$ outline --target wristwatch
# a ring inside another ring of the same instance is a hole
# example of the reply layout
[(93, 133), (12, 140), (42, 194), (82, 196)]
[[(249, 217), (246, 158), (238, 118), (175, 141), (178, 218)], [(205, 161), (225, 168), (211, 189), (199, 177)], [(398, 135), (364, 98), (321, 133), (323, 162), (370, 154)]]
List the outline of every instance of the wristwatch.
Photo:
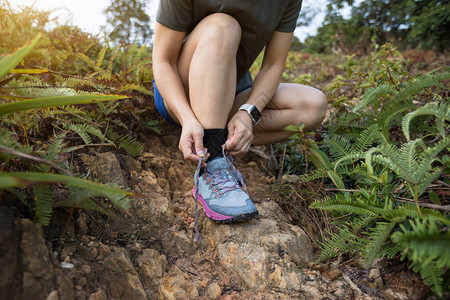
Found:
[(251, 118), (254, 126), (255, 125), (258, 124), (259, 120), (260, 122), (261, 114), (257, 107), (253, 105), (247, 104), (242, 104), (238, 111), (243, 110), (247, 111)]

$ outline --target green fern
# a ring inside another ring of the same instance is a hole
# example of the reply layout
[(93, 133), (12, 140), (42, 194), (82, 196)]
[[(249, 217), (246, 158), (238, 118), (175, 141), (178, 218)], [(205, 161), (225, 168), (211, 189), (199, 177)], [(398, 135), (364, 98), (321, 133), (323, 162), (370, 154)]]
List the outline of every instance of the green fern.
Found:
[(383, 245), (389, 237), (392, 231), (396, 224), (396, 222), (377, 222), (375, 226), (370, 228), (370, 233), (366, 233), (369, 238), (365, 243), (364, 251), (363, 255), (368, 266), (371, 266), (376, 258), (380, 255)]
[(316, 261), (324, 261), (328, 259), (332, 258), (342, 253), (356, 251), (361, 248), (360, 240), (357, 235), (358, 232), (376, 219), (376, 216), (355, 217), (354, 220), (347, 222), (339, 227), (337, 234), (330, 234), (331, 238), (326, 237), (321, 244), (322, 251), (321, 252)]
[(348, 155), (353, 152), (352, 151), (352, 146), (350, 142), (348, 140), (341, 136), (337, 135), (331, 135), (325, 142), (326, 146), (327, 145), (330, 150), (330, 152), (335, 159), (339, 159)]
[(133, 156), (137, 156), (141, 154), (143, 149), (143, 145), (138, 141), (134, 138), (126, 134), (122, 135), (119, 134), (110, 129), (107, 131), (107, 135), (113, 140), (118, 141), (119, 145), (119, 148), (121, 148), (125, 150), (129, 155)]
[(54, 198), (52, 188), (49, 186), (35, 186), (33, 189), (35, 199), (36, 207), (36, 221), (39, 226), (46, 226), (49, 224), (52, 212), (53, 212), (52, 202)]
[(64, 138), (67, 134), (63, 132), (62, 134), (56, 135), (50, 145), (49, 145), (47, 153), (43, 156), (45, 160), (51, 161), (55, 160), (58, 154), (60, 154), (64, 145)]
[(422, 107), (414, 111), (409, 113), (403, 118), (402, 125), (402, 129), (407, 139), (410, 140), (410, 131), (409, 129), (411, 120), (417, 116), (428, 115), (432, 115), (438, 117), (438, 125), (439, 123), (438, 129), (441, 135), (445, 138), (446, 136), (444, 128), (444, 120), (450, 121), (450, 105), (447, 103), (443, 103), (435, 102), (433, 103), (429, 103)]
[(357, 139), (355, 145), (355, 150), (356, 152), (360, 152), (365, 151), (375, 143), (380, 143), (384, 142), (383, 136), (382, 136), (380, 132), (379, 127), (377, 124), (373, 124), (363, 131)]
[(376, 87), (377, 88), (371, 87), (367, 89), (362, 97), (360, 102), (354, 107), (353, 111), (354, 113), (360, 110), (361, 108), (368, 107), (373, 104), (376, 100), (378, 100), (380, 96), (385, 95), (390, 95), (394, 94), (396, 90), (395, 89), (392, 85), (383, 84)]
[(347, 213), (360, 215), (365, 216), (365, 215), (372, 216), (377, 216), (383, 213), (383, 207), (380, 206), (370, 205), (361, 201), (355, 201), (352, 199), (338, 194), (333, 198), (327, 197), (322, 200), (317, 200), (313, 202), (310, 206), (310, 208), (317, 209), (334, 212)]
[(409, 221), (410, 230), (404, 225), (400, 225), (401, 231), (398, 231), (392, 234), (392, 240), (403, 248), (408, 257), (409, 258), (414, 261), (419, 261), (424, 264), (428, 264), (432, 262), (439, 268), (446, 268), (450, 267), (450, 231), (448, 231), (441, 233), (436, 223), (429, 220), (421, 220), (417, 219)]
[(413, 81), (407, 84), (403, 85), (401, 89), (393, 96), (391, 100), (386, 103), (382, 108), (378, 118), (378, 123), (382, 129), (382, 131), (388, 140), (388, 132), (391, 119), (396, 115), (401, 112), (411, 109), (415, 108), (415, 106), (412, 102), (412, 97), (416, 95), (421, 91), (427, 88), (440, 85), (440, 81), (447, 80), (450, 78), (450, 72), (445, 72), (431, 75), (424, 75), (417, 78)]

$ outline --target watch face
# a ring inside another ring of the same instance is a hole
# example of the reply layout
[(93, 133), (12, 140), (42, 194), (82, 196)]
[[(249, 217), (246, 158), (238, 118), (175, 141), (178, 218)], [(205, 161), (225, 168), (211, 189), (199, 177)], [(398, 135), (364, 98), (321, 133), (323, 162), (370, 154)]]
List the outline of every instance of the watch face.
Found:
[(256, 122), (254, 123), (258, 123), (261, 117), (261, 113), (259, 111), (256, 107), (253, 107), (251, 110), (250, 114), (253, 119)]

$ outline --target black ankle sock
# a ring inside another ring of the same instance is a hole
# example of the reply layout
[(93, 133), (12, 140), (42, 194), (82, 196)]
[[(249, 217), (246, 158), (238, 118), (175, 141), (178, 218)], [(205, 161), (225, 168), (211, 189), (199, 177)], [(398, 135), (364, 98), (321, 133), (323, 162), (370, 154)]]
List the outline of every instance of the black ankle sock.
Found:
[(228, 134), (228, 130), (225, 128), (226, 129), (222, 129), (218, 128), (220, 129), (205, 129), (204, 132), (204, 137), (203, 139), (204, 147), (208, 149), (208, 153), (210, 153), (210, 157), (208, 158), (206, 162), (208, 162), (217, 157), (221, 157), (222, 155), (222, 146), (225, 142), (227, 138)]

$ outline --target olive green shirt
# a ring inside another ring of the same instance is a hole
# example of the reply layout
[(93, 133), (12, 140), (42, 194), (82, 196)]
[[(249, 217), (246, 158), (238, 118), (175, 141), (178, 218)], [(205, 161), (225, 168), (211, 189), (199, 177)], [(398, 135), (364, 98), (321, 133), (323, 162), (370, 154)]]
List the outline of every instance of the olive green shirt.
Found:
[(213, 13), (225, 13), (232, 16), (239, 22), (242, 32), (241, 42), (237, 54), (237, 76), (238, 82), (244, 77), (254, 61), (270, 39), (274, 31), (287, 32), (294, 32), (301, 7), (302, 0), (160, 0), (156, 21), (174, 30), (183, 32), (190, 33), (203, 18)]

